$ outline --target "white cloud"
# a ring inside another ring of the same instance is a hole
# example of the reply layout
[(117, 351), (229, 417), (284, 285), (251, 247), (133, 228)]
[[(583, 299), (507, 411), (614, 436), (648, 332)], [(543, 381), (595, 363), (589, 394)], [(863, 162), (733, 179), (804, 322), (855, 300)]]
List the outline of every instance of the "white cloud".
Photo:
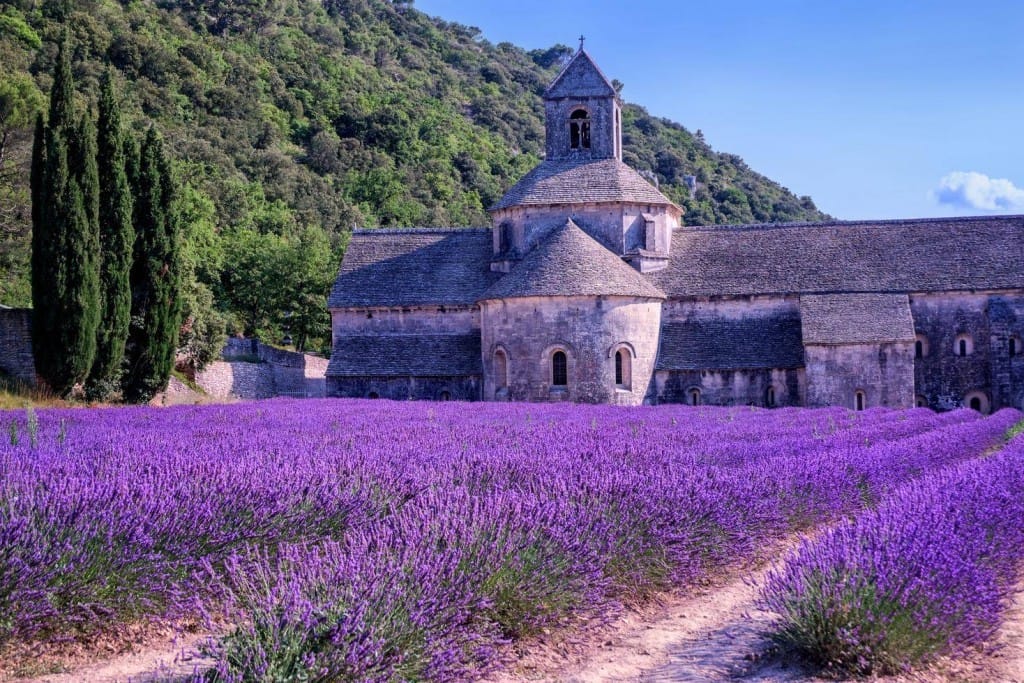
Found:
[(997, 179), (978, 172), (958, 172), (950, 173), (941, 179), (935, 195), (940, 203), (962, 208), (987, 211), (1007, 211), (1024, 210), (1024, 189), (1017, 187), (1009, 179)]

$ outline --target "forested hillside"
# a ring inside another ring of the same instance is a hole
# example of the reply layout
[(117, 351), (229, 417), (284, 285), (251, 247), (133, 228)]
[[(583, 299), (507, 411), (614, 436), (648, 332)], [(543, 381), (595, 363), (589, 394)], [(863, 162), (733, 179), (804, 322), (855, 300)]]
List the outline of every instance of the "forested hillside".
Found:
[[(0, 9), (0, 304), (28, 306), (29, 227), (28, 179), (34, 113), (44, 110), (61, 25), (70, 27), (75, 79), (82, 93), (94, 93), (106, 63), (113, 65), (128, 124), (141, 132), (154, 122), (164, 134), (181, 183), (187, 235), (188, 324), (208, 338), (226, 324), (229, 331), (257, 332), (274, 342), (286, 331), (309, 346), (321, 346), (329, 336), (324, 298), (352, 226), (460, 226), (488, 224), (486, 208), (538, 161), (543, 149), (543, 110), (540, 95), (573, 50), (563, 45), (530, 52), (506, 43), (490, 44), (476, 29), (428, 17), (408, 2), (369, 0), (3, 0)], [(629, 104), (624, 115), (624, 160), (659, 182), (663, 192), (686, 209), (686, 224), (822, 219), (814, 204), (749, 169), (738, 156), (714, 152), (699, 135)], [(700, 185), (693, 198), (682, 179), (695, 175)]]

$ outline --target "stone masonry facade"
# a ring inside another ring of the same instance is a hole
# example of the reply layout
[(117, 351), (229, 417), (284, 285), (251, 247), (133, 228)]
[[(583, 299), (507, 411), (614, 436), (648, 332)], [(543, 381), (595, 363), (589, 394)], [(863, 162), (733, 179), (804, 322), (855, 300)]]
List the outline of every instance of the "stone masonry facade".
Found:
[(334, 343), (326, 377), (327, 395), (433, 400), (564, 401), (617, 404), (672, 403), (767, 406), (928, 407), (943, 410), (966, 406), (985, 413), (1005, 406), (1024, 407), (1024, 216), (730, 226), (684, 226), (683, 211), (622, 160), (621, 108), (616, 91), (582, 48), (545, 92), (546, 156), (491, 208), (492, 225), (485, 228), (355, 230), (329, 299)]

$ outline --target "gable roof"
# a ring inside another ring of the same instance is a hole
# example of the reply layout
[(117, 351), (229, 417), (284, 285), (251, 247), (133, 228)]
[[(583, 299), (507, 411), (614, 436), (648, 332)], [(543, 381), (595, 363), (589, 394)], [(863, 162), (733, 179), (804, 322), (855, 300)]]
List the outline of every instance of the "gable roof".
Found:
[(479, 332), (466, 335), (340, 335), (335, 337), (330, 362), (326, 372), (327, 376), (346, 376), (353, 377), (376, 376), (405, 377), (411, 376), (426, 377), (462, 377), (482, 374), (481, 347)]
[(544, 97), (548, 99), (567, 97), (600, 97), (617, 96), (615, 89), (586, 51), (580, 48), (545, 91)]
[(1024, 216), (983, 217), (738, 226), (716, 226), (678, 229), (673, 232), (671, 255), (666, 269), (648, 274), (652, 281), (671, 297), (740, 296), (796, 293), (805, 294), (832, 292), (914, 292), (1024, 288)]
[(738, 319), (716, 318), (693, 318), (683, 321), (665, 321), (662, 326), (656, 370), (720, 370), (743, 369), (779, 369), (798, 368), (804, 365), (800, 318), (795, 310), (788, 314)]
[(582, 203), (623, 202), (676, 206), (636, 171), (624, 163), (614, 158), (594, 160), (545, 160), (529, 172), (504, 195), (490, 210), (494, 211), (514, 206), (535, 205), (552, 205)]
[(492, 248), (491, 229), (479, 229), (394, 229), (358, 230), (353, 232), (338, 275), (328, 300), (329, 308), (431, 305), (471, 305), (500, 275), (489, 270)]
[(914, 325), (907, 294), (854, 293), (848, 294), (806, 295), (800, 296), (800, 308), (804, 343), (825, 345), (836, 344), (902, 342), (912, 342), (915, 338)]
[(642, 275), (583, 231), (571, 220), (567, 220), (548, 235), (501, 279), (480, 295), (479, 300), (517, 298), (532, 296), (632, 296), (662, 299), (666, 296)]

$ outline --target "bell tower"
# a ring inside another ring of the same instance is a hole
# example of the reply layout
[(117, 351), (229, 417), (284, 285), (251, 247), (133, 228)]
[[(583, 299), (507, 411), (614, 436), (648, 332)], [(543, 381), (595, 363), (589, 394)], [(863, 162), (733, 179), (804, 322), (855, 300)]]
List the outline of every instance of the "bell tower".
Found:
[(614, 158), (621, 161), (621, 107), (616, 91), (583, 48), (581, 39), (580, 48), (544, 93), (546, 124), (546, 160), (590, 160)]

